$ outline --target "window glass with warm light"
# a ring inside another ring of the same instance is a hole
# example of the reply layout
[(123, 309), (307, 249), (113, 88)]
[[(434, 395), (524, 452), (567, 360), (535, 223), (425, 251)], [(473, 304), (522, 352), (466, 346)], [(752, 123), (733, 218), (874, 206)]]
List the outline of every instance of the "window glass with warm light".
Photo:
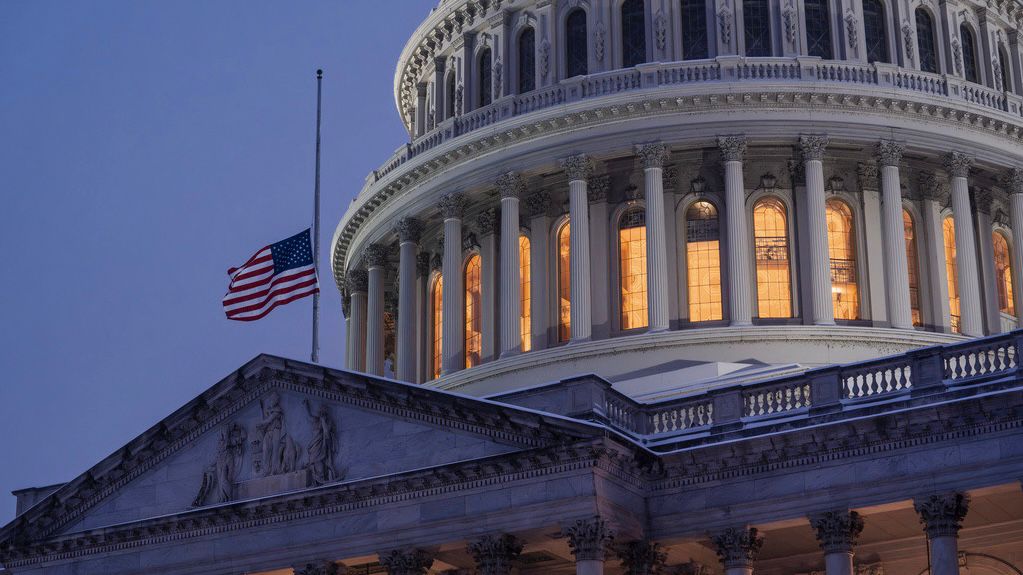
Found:
[(519, 243), (520, 273), (520, 317), (521, 351), (526, 352), (531, 350), (531, 299), (530, 288), (531, 284), (530, 267), (530, 242), (527, 236), (520, 234)]
[(911, 215), (908, 210), (903, 209), (903, 218), (906, 249), (907, 267), (912, 321), (914, 326), (922, 325), (922, 321), (920, 305), (918, 262), (914, 223)]
[(956, 256), (955, 227), (953, 218), (949, 216), (943, 220), (943, 231), (945, 262), (950, 314), (950, 326), (953, 332), (960, 333), (960, 302), (958, 288), (958, 278)]
[(1007, 314), (1015, 315), (1014, 304), (1014, 299), (1012, 287), (1011, 254), (1008, 243), (1004, 235), (999, 232), (993, 232), (992, 236), (997, 290), (1000, 311)]
[(479, 365), (481, 357), (481, 346), (482, 342), (481, 325), (482, 308), (481, 303), (481, 261), (479, 255), (472, 255), (466, 264), (464, 277), (465, 293), (465, 367), (469, 368)]
[(443, 323), (442, 304), (443, 280), (441, 274), (437, 274), (433, 284), (431, 297), (432, 307), (433, 330), (432, 337), (433, 379), (439, 377), (441, 373), (442, 363), (442, 333)]
[(719, 223), (717, 207), (706, 201), (696, 201), (686, 210), (686, 254), (689, 312), (690, 321), (696, 322), (722, 320), (722, 302)]
[(571, 316), (570, 255), (570, 223), (566, 221), (559, 229), (557, 235), (557, 247), (558, 251), (557, 272), (558, 314), (558, 342), (568, 342), (571, 336)]
[(826, 216), (828, 235), (831, 276), (831, 285), (834, 319), (853, 320), (859, 318), (859, 298), (857, 280), (857, 268), (854, 231), (852, 211), (846, 203), (840, 200), (833, 199), (826, 202)]
[(783, 203), (777, 198), (765, 198), (758, 201), (753, 209), (758, 311), (759, 318), (787, 318), (792, 316), (792, 304), (790, 274), (789, 245), (787, 223), (787, 211)]
[(634, 208), (623, 214), (619, 224), (619, 257), (620, 271), (619, 276), (621, 315), (621, 330), (642, 328), (648, 326), (647, 301), (647, 275), (645, 214), (643, 210)]

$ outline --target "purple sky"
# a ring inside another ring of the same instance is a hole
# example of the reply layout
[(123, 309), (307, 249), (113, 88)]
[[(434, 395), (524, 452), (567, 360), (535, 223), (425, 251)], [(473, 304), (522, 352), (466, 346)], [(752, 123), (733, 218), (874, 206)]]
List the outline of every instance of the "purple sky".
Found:
[(279, 2), (246, 0), (100, 1), (7, 0), (0, 5), (0, 241), (5, 281), (0, 282), (0, 525), (14, 516), (13, 489), (69, 481), (260, 352), (308, 360), (311, 298), (291, 304), (254, 323), (228, 322), (219, 303), (227, 284), (226, 268), (240, 264), (258, 248), (298, 232), (311, 222), (314, 155), (315, 68), (325, 69), (322, 139), (323, 247), (321, 254), (321, 362), (329, 366), (342, 366), (343, 340), (340, 301), (329, 271), (329, 240), (338, 221), (367, 175), (407, 139), (393, 104), (393, 68), (406, 39), (435, 4), (435, 0), (354, 0)]

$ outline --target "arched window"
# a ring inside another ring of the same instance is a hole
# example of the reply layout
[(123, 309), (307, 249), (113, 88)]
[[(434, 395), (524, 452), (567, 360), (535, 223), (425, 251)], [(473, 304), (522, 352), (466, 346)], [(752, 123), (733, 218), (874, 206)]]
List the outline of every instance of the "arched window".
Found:
[(567, 220), (559, 229), (557, 233), (557, 280), (558, 304), (558, 342), (568, 342), (571, 336), (571, 300), (570, 269), (570, 224)]
[(477, 103), (478, 107), (489, 105), (492, 101), (492, 74), (491, 51), (489, 47), (482, 49), (478, 58), (478, 96)]
[(1015, 315), (1013, 291), (1012, 287), (1011, 256), (1009, 245), (1004, 235), (999, 232), (993, 232), (993, 247), (997, 290), (1000, 311), (1007, 314)]
[(868, 62), (889, 62), (889, 54), (887, 32), (887, 24), (884, 6), (881, 0), (863, 0), (863, 14), (866, 48)]
[(859, 318), (859, 298), (857, 280), (857, 268), (853, 216), (848, 204), (840, 200), (833, 199), (826, 202), (826, 210), (831, 274), (833, 309), (835, 319), (853, 320)]
[(964, 76), (967, 81), (979, 83), (978, 65), (976, 58), (976, 46), (973, 34), (965, 24), (960, 25), (960, 36), (962, 52), (963, 66)]
[(914, 225), (912, 217), (908, 210), (903, 209), (903, 218), (906, 249), (907, 265), (912, 322), (914, 326), (922, 325), (919, 291), (919, 280), (917, 250)]
[(950, 313), (950, 325), (953, 332), (960, 333), (960, 302), (958, 288), (955, 235), (955, 225), (952, 216), (947, 216), (943, 222), (943, 234), (946, 274)]
[(531, 350), (531, 299), (530, 288), (531, 284), (530, 267), (530, 242), (528, 237), (520, 234), (519, 241), (520, 275), (520, 316), (521, 350), (526, 352)]
[(709, 56), (708, 49), (706, 0), (681, 0), (682, 38), (682, 50), (684, 60), (704, 59)]
[(775, 198), (765, 198), (758, 201), (753, 209), (757, 283), (758, 315), (762, 318), (787, 318), (792, 316), (788, 231), (787, 226), (787, 211), (783, 203)]
[(481, 327), (482, 312), (481, 299), (481, 260), (479, 254), (474, 254), (469, 258), (464, 271), (465, 299), (465, 367), (469, 368), (479, 365), (481, 357), (482, 332)]
[(588, 66), (587, 27), (585, 10), (578, 8), (572, 11), (566, 19), (565, 27), (566, 43), (566, 77), (570, 78), (576, 76), (587, 74)]
[(832, 59), (831, 25), (828, 5), (830, 0), (805, 0), (804, 4), (808, 52), (809, 56), (815, 56), (825, 59)]
[(923, 8), (917, 8), (915, 12), (915, 17), (917, 32), (917, 45), (921, 71), (933, 73), (938, 73), (937, 56), (933, 20), (930, 14)]
[(442, 350), (443, 316), (442, 312), (443, 300), (443, 279), (440, 274), (436, 274), (433, 284), (431, 297), (432, 311), (432, 357), (433, 363), (432, 370), (434, 379), (440, 376), (443, 362)]
[(519, 34), (518, 41), (518, 93), (521, 94), (529, 92), (535, 89), (535, 32), (533, 27), (527, 27)]
[(706, 201), (696, 201), (686, 210), (686, 254), (689, 314), (690, 320), (696, 322), (718, 320), (722, 319), (721, 265), (720, 257), (719, 222), (717, 207)]
[(999, 64), (1002, 77), (1002, 91), (1009, 92), (1013, 91), (1013, 79), (1010, 67), (1008, 61), (1008, 56), (1003, 46), (999, 46), (998, 53), (999, 51)]
[(745, 55), (753, 57), (771, 56), (771, 44), (770, 25), (771, 21), (769, 4), (768, 0), (743, 0), (743, 8)]
[(619, 276), (621, 315), (621, 330), (627, 330), (648, 326), (647, 301), (647, 275), (645, 214), (643, 210), (634, 208), (622, 215), (619, 225), (619, 255), (620, 271)]
[(645, 20), (644, 0), (625, 0), (621, 6), (622, 57), (623, 67), (631, 67), (646, 62), (646, 43)]

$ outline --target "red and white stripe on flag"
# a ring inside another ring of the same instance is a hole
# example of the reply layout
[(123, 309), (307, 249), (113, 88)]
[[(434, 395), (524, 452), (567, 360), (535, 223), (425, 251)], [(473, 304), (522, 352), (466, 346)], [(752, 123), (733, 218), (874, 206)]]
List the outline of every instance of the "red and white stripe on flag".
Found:
[(223, 300), (224, 309), (228, 320), (251, 321), (262, 318), (275, 308), (318, 292), (318, 284), (312, 254), (309, 229), (299, 234), (261, 249), (240, 267), (229, 269), (230, 283)]

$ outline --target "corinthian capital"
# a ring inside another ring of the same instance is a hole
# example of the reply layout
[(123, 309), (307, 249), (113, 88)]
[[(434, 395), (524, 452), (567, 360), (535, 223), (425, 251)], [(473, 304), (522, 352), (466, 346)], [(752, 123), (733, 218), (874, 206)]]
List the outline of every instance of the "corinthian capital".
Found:
[(423, 226), (421, 221), (413, 217), (406, 216), (399, 219), (395, 224), (395, 229), (399, 236), (400, 242), (419, 242), (421, 235)]
[(971, 168), (974, 161), (974, 157), (961, 152), (951, 152), (945, 158), (945, 167), (951, 177), (968, 177)]
[(726, 569), (735, 568), (751, 568), (763, 544), (763, 540), (755, 528), (728, 528), (711, 536), (718, 555)]
[(587, 187), (588, 201), (592, 203), (602, 202), (607, 200), (607, 194), (609, 189), (610, 177), (607, 175), (599, 175), (589, 178)]
[(644, 540), (628, 542), (617, 550), (617, 554), (625, 570), (626, 575), (646, 575), (656, 573), (660, 573), (666, 561), (667, 556), (657, 543)]
[(1023, 169), (1019, 168), (1012, 168), (1006, 175), (1005, 180), (1009, 190), (1009, 193), (1014, 194), (1018, 194), (1023, 193)]
[(520, 175), (515, 172), (507, 172), (498, 177), (496, 184), (501, 198), (519, 198), (524, 190), (525, 185)]
[(635, 145), (635, 152), (640, 158), (643, 165), (644, 169), (655, 168), (661, 168), (669, 155), (670, 151), (666, 145), (662, 143), (653, 143), (649, 144)]
[(577, 561), (584, 560), (605, 560), (610, 550), (614, 540), (614, 533), (601, 517), (596, 516), (592, 518), (579, 520), (565, 529), (565, 534), (568, 538), (570, 548)]
[(439, 206), (444, 218), (462, 218), (467, 203), (463, 194), (459, 193), (454, 193), (443, 196), (440, 200)]
[(592, 172), (593, 168), (591, 159), (585, 153), (561, 159), (561, 166), (565, 171), (570, 181), (586, 180)]
[(851, 551), (864, 527), (863, 519), (856, 511), (839, 510), (826, 512), (810, 516), (811, 525), (815, 531), (817, 540), (825, 553), (846, 552)]
[(381, 267), (387, 264), (388, 256), (388, 251), (387, 246), (380, 244), (372, 244), (366, 247), (364, 254), (368, 267)]
[(387, 571), (388, 575), (425, 575), (433, 562), (433, 558), (432, 554), (421, 549), (413, 549), (408, 551), (400, 550), (395, 550), (385, 553), (379, 553), (379, 562)]
[(877, 150), (878, 162), (882, 167), (889, 166), (899, 167), (905, 148), (904, 144), (891, 140), (882, 140), (878, 142)]
[(957, 492), (932, 495), (914, 501), (914, 506), (929, 538), (948, 536), (956, 537), (963, 521), (968, 511), (969, 498), (966, 494)]
[(477, 215), (476, 222), (477, 228), (481, 236), (489, 235), (494, 233), (496, 226), (496, 210), (492, 209), (487, 209)]
[(368, 289), (368, 275), (365, 269), (350, 269), (345, 276), (347, 290), (349, 294), (353, 294), (357, 292), (366, 292)]
[(824, 157), (827, 145), (829, 144), (829, 137), (822, 134), (820, 135), (804, 135), (800, 137), (800, 146), (804, 162), (812, 160), (822, 161)]
[(727, 136), (722, 136), (718, 137), (718, 146), (721, 152), (723, 162), (736, 161), (742, 161), (746, 150), (747, 142), (745, 135), (731, 135)]
[(474, 559), (481, 575), (510, 575), (516, 558), (521, 554), (523, 547), (522, 543), (515, 537), (509, 534), (503, 534), (499, 536), (486, 535), (467, 544), (467, 550)]
[(528, 214), (532, 217), (543, 215), (547, 213), (551, 204), (551, 197), (548, 191), (544, 190), (540, 190), (527, 197), (526, 204), (528, 210)]

